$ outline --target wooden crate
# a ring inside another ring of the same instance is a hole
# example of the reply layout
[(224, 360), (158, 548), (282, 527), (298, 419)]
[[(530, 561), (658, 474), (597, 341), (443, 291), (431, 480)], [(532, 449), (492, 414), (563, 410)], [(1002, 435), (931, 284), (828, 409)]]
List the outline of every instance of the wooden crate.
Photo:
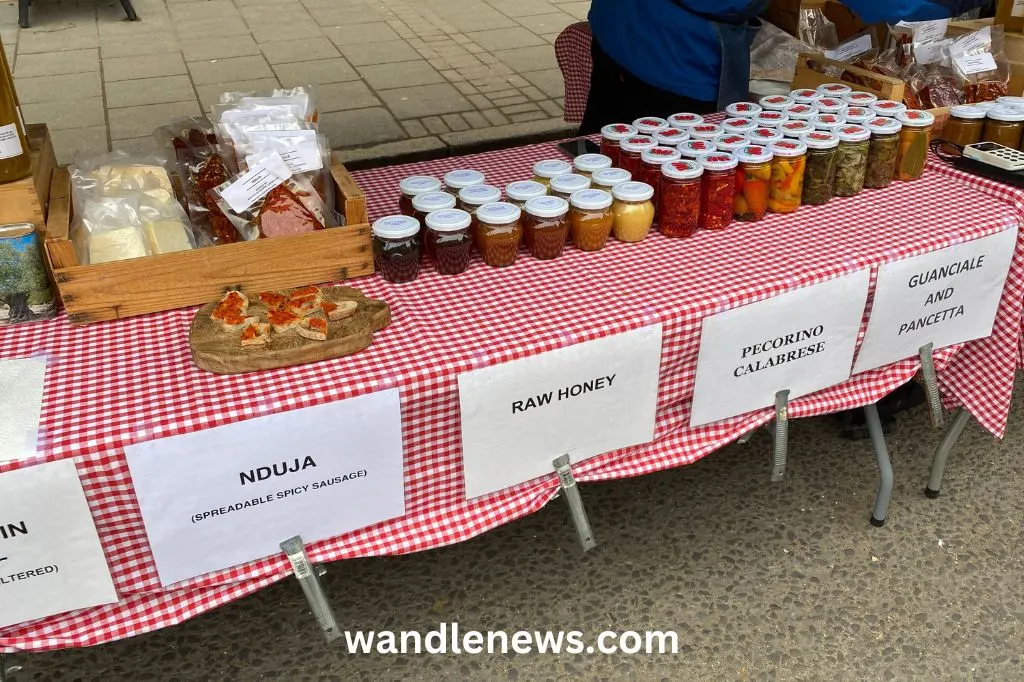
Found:
[(31, 155), (32, 173), (29, 177), (10, 183), (0, 185), (0, 224), (27, 222), (32, 223), (39, 231), (45, 228), (52, 174), (56, 166), (56, 160), (46, 124), (28, 125), (26, 130)]
[(91, 265), (80, 265), (69, 237), (69, 228), (73, 220), (69, 174), (65, 168), (57, 168), (53, 175), (50, 191), (50, 209), (46, 227), (45, 249), (54, 280), (72, 324), (80, 325), (206, 303), (218, 299), (227, 289), (238, 289), (249, 293), (314, 284), (369, 275), (374, 271), (371, 240), (365, 197), (344, 165), (334, 164), (330, 169), (336, 186), (336, 205), (346, 218), (346, 225), (305, 234), (235, 243), (128, 260)]
[(801, 53), (798, 58), (792, 89), (813, 89), (823, 84), (833, 82), (843, 82), (836, 76), (831, 76), (821, 73), (820, 69), (825, 66), (830, 66), (854, 75), (871, 84), (870, 86), (850, 82), (846, 82), (853, 90), (869, 92), (883, 99), (902, 101), (906, 85), (901, 79), (886, 76), (839, 61), (808, 53)]

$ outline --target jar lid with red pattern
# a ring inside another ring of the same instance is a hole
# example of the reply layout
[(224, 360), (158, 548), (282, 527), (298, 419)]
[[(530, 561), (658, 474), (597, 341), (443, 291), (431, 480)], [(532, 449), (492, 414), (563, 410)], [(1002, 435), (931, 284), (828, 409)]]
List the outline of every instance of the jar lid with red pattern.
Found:
[(678, 160), (680, 161), (670, 162), (662, 166), (662, 173), (664, 177), (671, 179), (686, 180), (699, 178), (703, 173), (703, 168), (700, 164), (693, 160)]
[(669, 127), (668, 120), (658, 117), (642, 117), (633, 121), (632, 125), (637, 128), (639, 134), (649, 135), (659, 130)]
[(684, 141), (688, 140), (690, 136), (689, 129), (669, 127), (655, 132), (653, 136), (659, 145), (674, 146)]
[(760, 164), (768, 162), (772, 160), (774, 155), (769, 148), (759, 145), (751, 145), (749, 144), (739, 148), (733, 152), (740, 163), (747, 164)]
[(893, 100), (879, 100), (870, 104), (869, 108), (877, 114), (883, 116), (894, 116), (901, 111), (908, 109), (904, 103)]
[(745, 135), (737, 134), (726, 134), (718, 137), (714, 140), (717, 150), (721, 151), (732, 152), (741, 147), (748, 145), (749, 141)]
[(823, 131), (814, 131), (804, 134), (799, 140), (802, 142), (810, 149), (824, 150), (833, 149), (837, 147), (840, 141), (838, 136), (832, 133)]
[(763, 109), (760, 105), (750, 102), (737, 102), (731, 104), (726, 107), (726, 113), (731, 117), (750, 117), (763, 110)]
[(754, 120), (757, 126), (762, 127), (777, 127), (788, 120), (788, 115), (782, 111), (763, 111), (755, 116)]
[[(933, 125), (935, 119), (934, 115), (926, 111), (918, 110), (907, 110), (896, 114), (896, 120), (907, 127), (927, 127)], [(1024, 111), (1015, 111), (1011, 113), (1018, 114), (1020, 118), (1006, 119), (1001, 120), (1007, 120), (1024, 121)], [(988, 111), (988, 118), (995, 118), (994, 113), (998, 112), (1001, 113), (999, 108)]]
[(799, 138), (800, 136), (815, 130), (814, 125), (805, 120), (794, 120), (785, 122), (779, 129), (785, 137), (795, 138)]
[(677, 160), (681, 158), (681, 153), (675, 148), (658, 146), (644, 151), (641, 156), (641, 161), (646, 164), (655, 165), (659, 165), (671, 161)]
[(802, 156), (807, 153), (807, 146), (802, 141), (796, 140), (785, 139), (771, 143), (769, 147), (775, 156), (790, 158)]
[(704, 154), (710, 153), (717, 150), (716, 146), (712, 140), (692, 139), (680, 144), (677, 148), (683, 157), (695, 159)]
[(880, 116), (868, 121), (864, 124), (872, 134), (885, 135), (895, 134), (900, 132), (903, 124), (894, 118), (888, 117), (882, 117)]
[(783, 112), (788, 116), (790, 120), (807, 120), (812, 116), (820, 112), (814, 105), (799, 103), (788, 108)]
[(775, 111), (782, 111), (796, 103), (793, 98), (785, 95), (770, 95), (760, 98), (759, 103), (764, 110)]
[(867, 107), (852, 106), (845, 110), (844, 115), (845, 119), (849, 123), (861, 124), (877, 116), (878, 115)]
[(678, 113), (670, 116), (667, 119), (671, 127), (680, 128), (688, 128), (703, 123), (703, 117), (699, 115), (691, 113)]
[(815, 105), (819, 110), (820, 113), (841, 113), (850, 106), (848, 102), (837, 98), (825, 97), (817, 101)]
[(783, 139), (784, 135), (781, 128), (758, 128), (747, 134), (748, 139), (757, 144), (762, 145), (766, 145), (779, 140)]
[(637, 134), (638, 130), (632, 125), (621, 123), (614, 123), (603, 126), (601, 130), (602, 137), (608, 140), (619, 141), (623, 139)]
[(795, 89), (789, 93), (789, 96), (793, 98), (796, 103), (805, 104), (813, 103), (815, 101), (825, 96), (814, 89)]
[(845, 94), (840, 97), (843, 100), (854, 106), (867, 106), (877, 101), (878, 97), (871, 93), (858, 91), (854, 91)]
[(696, 125), (690, 128), (690, 135), (692, 139), (712, 140), (720, 135), (724, 132), (721, 126), (716, 124), (702, 123), (703, 124)]
[(838, 97), (851, 92), (852, 88), (848, 85), (841, 83), (827, 83), (816, 87), (817, 91), (831, 97)]
[(721, 123), (723, 130), (727, 133), (738, 133), (743, 134), (757, 127), (757, 123), (753, 120), (749, 118), (728, 118)]
[(817, 114), (809, 120), (818, 130), (832, 131), (841, 126), (845, 123), (845, 118), (837, 114), (829, 113)]
[(620, 150), (633, 153), (641, 153), (646, 150), (657, 146), (656, 141), (652, 137), (644, 135), (637, 135), (620, 140)]
[(861, 142), (870, 139), (870, 132), (865, 126), (849, 124), (843, 126), (835, 131), (841, 142)]
[(716, 152), (703, 155), (697, 159), (698, 163), (707, 171), (726, 171), (736, 168), (738, 164), (738, 160), (733, 154), (726, 152)]

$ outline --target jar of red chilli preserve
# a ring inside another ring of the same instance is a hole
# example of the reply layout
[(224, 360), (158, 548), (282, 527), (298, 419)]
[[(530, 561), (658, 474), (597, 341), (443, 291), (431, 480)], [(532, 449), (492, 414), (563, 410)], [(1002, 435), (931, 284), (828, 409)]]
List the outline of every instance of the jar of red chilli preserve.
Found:
[(399, 200), (399, 212), (403, 215), (410, 216), (414, 216), (413, 198), (421, 194), (440, 191), (442, 186), (440, 181), (433, 177), (427, 176), (411, 176), (400, 181), (399, 186), (400, 193)]
[(745, 135), (759, 126), (751, 118), (728, 118), (723, 121), (721, 125), (725, 134), (734, 134)]
[(651, 186), (653, 190), (653, 206), (657, 207), (662, 175), (662, 166), (666, 163), (681, 159), (681, 153), (676, 149), (665, 147), (656, 147), (644, 152), (642, 156), (641, 175), (637, 180)]
[(659, 230), (668, 237), (689, 237), (698, 230), (700, 208), (701, 180), (704, 171), (702, 166), (694, 160), (681, 160), (667, 163), (662, 168), (662, 189), (658, 203)]
[(420, 229), (420, 223), (412, 217), (401, 215), (391, 215), (379, 219), (372, 225), (374, 261), (376, 269), (383, 279), (393, 283), (405, 283), (414, 280), (419, 273), (420, 261), (420, 246), (417, 239)]
[(694, 140), (713, 140), (725, 132), (721, 125), (709, 123), (703, 123), (690, 128), (690, 137)]
[(689, 130), (671, 127), (655, 132), (653, 136), (659, 146), (671, 147), (675, 147), (679, 144), (689, 139)]
[(551, 260), (560, 256), (566, 243), (569, 231), (569, 221), (568, 217), (569, 203), (560, 197), (548, 196), (531, 199), (526, 202), (522, 221), (524, 239), (533, 257), (540, 260)]
[(468, 269), (473, 243), (470, 233), (471, 218), (468, 212), (458, 209), (450, 209), (432, 212), (426, 218), (428, 248), (433, 255), (434, 268), (439, 274), (446, 275), (458, 274)]
[(635, 136), (638, 132), (634, 126), (628, 124), (618, 123), (605, 125), (601, 130), (600, 153), (610, 158), (613, 166), (619, 166), (619, 156), (620, 142), (628, 137)]
[(668, 117), (667, 121), (671, 127), (681, 129), (688, 129), (696, 125), (703, 123), (703, 117), (697, 114), (689, 113), (677, 113)]
[(705, 154), (715, 152), (717, 148), (713, 140), (691, 140), (679, 144), (678, 148), (683, 158), (695, 160)]
[(622, 140), (620, 144), (620, 160), (619, 167), (629, 172), (633, 178), (637, 178), (641, 170), (641, 159), (642, 153), (648, 149), (654, 148), (658, 144), (651, 136), (637, 135)]
[(669, 126), (668, 120), (658, 117), (642, 117), (633, 121), (632, 125), (636, 128), (639, 134), (644, 135), (650, 135)]
[(701, 156), (698, 161), (704, 169), (701, 193), (699, 227), (703, 229), (723, 229), (732, 222), (736, 170), (738, 162), (734, 155), (723, 151)]

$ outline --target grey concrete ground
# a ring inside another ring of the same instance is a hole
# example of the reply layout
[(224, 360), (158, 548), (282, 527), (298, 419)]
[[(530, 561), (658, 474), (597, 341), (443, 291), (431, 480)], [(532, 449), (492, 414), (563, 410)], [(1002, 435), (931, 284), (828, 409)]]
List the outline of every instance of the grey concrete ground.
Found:
[(552, 680), (573, 677), (591, 680), (1024, 680), (1024, 599), (1022, 529), (1024, 518), (1024, 405), (1019, 381), (1008, 436), (998, 444), (972, 422), (950, 464), (942, 497), (931, 501), (922, 495), (933, 447), (939, 439), (922, 409), (904, 421), (890, 441), (898, 484), (888, 525), (880, 530), (867, 524), (877, 479), (868, 445), (840, 440), (831, 419), (800, 421), (793, 424), (790, 479), (777, 485), (769, 482), (769, 438), (763, 431), (747, 446), (732, 446), (690, 467), (631, 480), (583, 487), (599, 547), (580, 557), (559, 499), (540, 513), (460, 545), (411, 556), (354, 561), (332, 565), (326, 584), (340, 619), (348, 629), (429, 629), (457, 620), (463, 629), (579, 629), (593, 637), (605, 630), (676, 630), (682, 644), (678, 655), (545, 655), (413, 656), (346, 655), (339, 646), (324, 646), (295, 583), (287, 582), (169, 630), (102, 647), (26, 657), (26, 680)]
[(18, 29), (16, 1), (0, 2), (0, 35), (8, 52), (27, 121), (48, 123), (54, 134), (59, 162), (68, 163), (76, 153), (98, 154), (111, 147), (129, 150), (149, 148), (152, 129), (176, 117), (200, 114), (225, 91), (311, 84), (317, 86), (322, 114), (321, 127), (335, 148), (384, 147), (352, 155), (357, 158), (404, 153), (435, 153), (454, 145), (561, 129), (563, 86), (551, 43), (564, 27), (586, 16), (590, 0), (133, 0), (141, 21), (128, 22), (117, 0), (33, 0), (30, 30)]

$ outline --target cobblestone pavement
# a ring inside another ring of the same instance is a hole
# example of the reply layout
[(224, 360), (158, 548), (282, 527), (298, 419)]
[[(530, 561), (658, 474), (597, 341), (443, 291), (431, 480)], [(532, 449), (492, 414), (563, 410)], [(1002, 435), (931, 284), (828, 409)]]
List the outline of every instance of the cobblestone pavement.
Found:
[(458, 622), (461, 630), (582, 630), (592, 643), (602, 631), (675, 630), (679, 643), (678, 655), (527, 654), (433, 655), (347, 654), (341, 645), (324, 645), (296, 583), (290, 580), (173, 628), (105, 646), (19, 657), (28, 668), (15, 682), (194, 680), (226, 681), (555, 680), (664, 681), (715, 680), (979, 680), (1024, 680), (1024, 599), (1022, 525), (1024, 521), (1024, 383), (1019, 381), (1006, 439), (999, 443), (971, 422), (949, 462), (940, 499), (923, 496), (930, 459), (941, 435), (931, 428), (925, 408), (904, 417), (889, 441), (897, 483), (887, 526), (877, 529), (867, 523), (878, 479), (869, 444), (840, 440), (833, 418), (793, 421), (787, 481), (769, 482), (771, 438), (762, 429), (747, 446), (733, 445), (691, 466), (639, 478), (581, 487), (599, 547), (581, 557), (560, 499), (536, 514), (459, 545), (407, 556), (341, 562), (330, 565), (325, 585), (343, 628), (354, 630), (415, 630), (425, 634), (442, 623)]
[(68, 163), (76, 153), (97, 154), (112, 146), (129, 150), (149, 147), (151, 130), (174, 117), (199, 114), (225, 91), (311, 84), (318, 86), (323, 129), (336, 149), (385, 145), (363, 154), (390, 154), (444, 150), (446, 144), (463, 144), (565, 128), (561, 121), (563, 86), (551, 43), (564, 27), (587, 16), (588, 0), (133, 0), (141, 21), (129, 22), (115, 0), (54, 1), (34, 0), (30, 11), (31, 29), (18, 29), (16, 1), (0, 3), (0, 34), (8, 52), (27, 122), (47, 122), (54, 134), (59, 160)]

